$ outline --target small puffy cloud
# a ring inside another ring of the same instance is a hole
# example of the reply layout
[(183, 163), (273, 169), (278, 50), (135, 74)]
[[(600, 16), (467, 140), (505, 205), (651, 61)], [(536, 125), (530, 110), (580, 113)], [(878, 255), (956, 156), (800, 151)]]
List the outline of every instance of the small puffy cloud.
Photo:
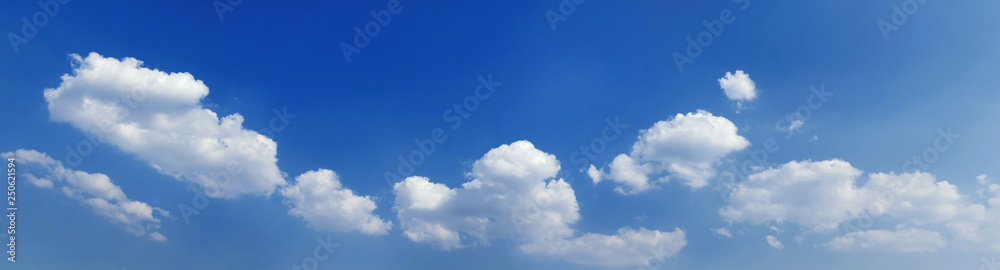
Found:
[(714, 167), (722, 158), (730, 153), (744, 149), (750, 145), (749, 141), (739, 135), (737, 127), (726, 118), (713, 115), (706, 111), (700, 110), (694, 113), (678, 114), (671, 119), (658, 122), (648, 129), (643, 130), (628, 155), (620, 154), (610, 163), (608, 172), (604, 177), (619, 184), (616, 190), (624, 194), (632, 194), (644, 191), (654, 186), (650, 179), (658, 174), (666, 172), (669, 176), (654, 178), (663, 181), (673, 178), (679, 179), (692, 188), (697, 189), (706, 186), (710, 178), (716, 175)]
[(717, 228), (719, 229), (715, 229), (712, 231), (719, 235), (723, 236), (727, 238), (731, 238), (732, 236), (728, 228)]
[(151, 206), (147, 203), (128, 199), (126, 195), (119, 186), (115, 185), (107, 175), (73, 170), (66, 167), (59, 161), (54, 160), (46, 154), (33, 150), (21, 150), (0, 154), (5, 158), (14, 157), (21, 171), (20, 175), (39, 188), (58, 188), (63, 194), (88, 206), (101, 216), (108, 218), (112, 222), (123, 226), (127, 232), (139, 236), (146, 236), (155, 241), (161, 242), (166, 241), (166, 237), (156, 231), (160, 229), (160, 221), (158, 217), (170, 217), (169, 213), (162, 209)]
[(603, 178), (605, 174), (605, 173), (602, 169), (598, 170), (595, 166), (591, 164), (588, 169), (587, 172), (588, 176), (592, 179), (595, 184), (599, 183)]
[(519, 141), (492, 149), (473, 164), (472, 171), (467, 174), (470, 180), (455, 189), (421, 176), (410, 176), (392, 187), (396, 196), (394, 209), (397, 213), (405, 237), (412, 241), (431, 245), (443, 250), (448, 250), (489, 244), (491, 240), (506, 239), (519, 243), (521, 251), (527, 254), (564, 260), (579, 264), (608, 265), (645, 265), (652, 259), (661, 259), (673, 256), (686, 244), (684, 232), (678, 229), (672, 232), (663, 232), (656, 230), (623, 228), (613, 235), (586, 233), (578, 237), (570, 226), (580, 219), (579, 208), (574, 191), (564, 180), (555, 178), (561, 166), (555, 156), (538, 150), (529, 141)]
[(620, 154), (613, 160), (609, 166), (610, 170), (609, 178), (620, 184), (616, 189), (619, 193), (626, 194), (634, 194), (649, 189), (651, 185), (649, 176), (654, 170), (652, 164), (641, 164), (628, 155)]
[(661, 260), (674, 256), (686, 245), (685, 234), (682, 230), (676, 229), (672, 232), (663, 232), (641, 228), (637, 230), (627, 227), (618, 230), (616, 235), (605, 235), (588, 233), (573, 239), (559, 239), (554, 241), (530, 243), (521, 246), (521, 250), (529, 254), (535, 254), (558, 258), (577, 264), (613, 266), (640, 265), (648, 265), (654, 260)]
[(308, 222), (311, 226), (317, 229), (343, 232), (348, 231), (359, 231), (364, 234), (373, 235), (385, 235), (391, 227), (392, 223), (384, 221), (372, 212), (377, 207), (374, 201), (367, 196), (358, 196), (351, 190), (343, 187), (339, 180), (339, 176), (333, 171), (325, 169), (320, 169), (315, 171), (309, 171), (300, 175), (295, 178), (296, 182), (281, 189), (280, 193), (291, 207), (289, 214), (302, 218)]
[(766, 238), (766, 242), (769, 243), (767, 244), (773, 248), (778, 249), (782, 249), (783, 247), (783, 245), (775, 236), (771, 235), (767, 235)]
[(789, 124), (788, 129), (789, 132), (793, 132), (799, 130), (803, 125), (804, 127), (804, 121), (800, 119), (795, 119), (797, 120), (794, 120)]
[(741, 70), (738, 70), (734, 73), (727, 72), (723, 78), (717, 79), (720, 85), (728, 99), (739, 102), (752, 100), (756, 98), (757, 94), (755, 83), (750, 78), (748, 74)]
[(853, 251), (881, 251), (911, 253), (920, 252), (918, 253), (934, 252), (945, 247), (946, 243), (944, 238), (939, 232), (933, 231), (914, 229), (905, 229), (896, 231), (876, 230), (871, 230), (852, 232), (840, 237), (838, 237), (824, 244), (824, 246), (832, 250), (844, 252)]
[[(268, 137), (242, 127), (243, 117), (237, 114), (221, 117), (200, 102), (209, 94), (208, 86), (188, 73), (170, 73), (143, 67), (143, 62), (134, 58), (114, 59), (92, 53), (84, 57), (71, 54), (73, 74), (63, 74), (59, 87), (45, 89), (44, 95), (52, 121), (67, 122), (97, 141), (108, 143), (144, 161), (164, 175), (201, 185), (209, 197), (230, 198), (245, 194), (269, 194), (286, 183), (276, 164), (277, 144)], [(67, 158), (67, 162), (80, 162), (78, 157)]]

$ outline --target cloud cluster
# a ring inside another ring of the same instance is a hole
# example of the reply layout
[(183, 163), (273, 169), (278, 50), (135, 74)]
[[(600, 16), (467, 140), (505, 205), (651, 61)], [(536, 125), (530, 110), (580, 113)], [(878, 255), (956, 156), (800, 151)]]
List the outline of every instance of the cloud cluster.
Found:
[[(392, 225), (372, 213), (376, 205), (369, 197), (355, 195), (353, 191), (342, 186), (336, 174), (328, 170), (311, 171), (298, 176), (295, 183), (288, 185), (277, 165), (277, 144), (271, 139), (254, 131), (242, 128), (243, 117), (238, 114), (221, 117), (200, 102), (209, 94), (208, 86), (188, 73), (170, 73), (143, 67), (142, 61), (132, 58), (115, 59), (92, 53), (84, 57), (71, 54), (73, 73), (63, 75), (59, 88), (45, 89), (44, 94), (52, 120), (69, 123), (87, 134), (93, 141), (109, 143), (146, 162), (162, 174), (200, 185), (205, 195), (216, 198), (233, 198), (243, 195), (269, 195), (279, 188), (291, 208), (289, 213), (304, 219), (317, 229), (336, 231), (359, 231), (364, 234), (385, 235)], [(121, 199), (125, 196), (117, 193), (98, 196), (86, 201), (101, 212), (110, 215), (117, 212), (134, 210), (136, 206), (126, 202), (115, 204), (100, 200)], [(51, 180), (28, 178), (31, 182), (43, 187), (52, 187)], [(76, 185), (79, 190), (94, 192), (107, 187), (91, 187), (84, 184)], [(116, 189), (105, 192), (121, 192)]]
[[(827, 242), (824, 246), (835, 251), (875, 250), (905, 252), (933, 252), (950, 245), (967, 249), (1000, 251), (1000, 196), (997, 192), (989, 194), (987, 204), (976, 203), (970, 196), (959, 194), (957, 187), (945, 181), (939, 181), (931, 174), (922, 172), (904, 173), (873, 173), (867, 175), (868, 181), (859, 187), (857, 181), (863, 173), (841, 159), (820, 161), (794, 161), (762, 171), (749, 177), (747, 182), (741, 183), (730, 193), (728, 204), (720, 209), (718, 214), (731, 223), (747, 222), (752, 224), (773, 223), (795, 223), (817, 232), (831, 232), (840, 227), (851, 232)], [(987, 181), (980, 181), (988, 189), (992, 184)], [(895, 228), (887, 231), (876, 227)]]
[(614, 265), (644, 265), (657, 256), (669, 257), (675, 255), (686, 244), (684, 231), (677, 229), (670, 233), (642, 228), (637, 230), (626, 227), (611, 235), (587, 233), (574, 238), (575, 231), (569, 227), (580, 219), (579, 208), (573, 189), (564, 180), (555, 178), (561, 166), (555, 156), (538, 150), (529, 141), (519, 141), (492, 149), (473, 164), (472, 171), (467, 174), (470, 180), (455, 189), (421, 176), (411, 176), (393, 186), (396, 195), (395, 208), (406, 237), (415, 242), (426, 243), (445, 250), (488, 244), (495, 239), (510, 239), (522, 243), (520, 249), (528, 254), (558, 258), (581, 264)]
[[(69, 123), (97, 141), (109, 143), (143, 160), (163, 174), (201, 185), (211, 197), (230, 198), (245, 194), (269, 194), (286, 182), (276, 164), (277, 144), (270, 138), (242, 127), (243, 117), (237, 113), (220, 118), (216, 113), (203, 107), (200, 101), (210, 92), (205, 84), (188, 73), (170, 73), (142, 67), (142, 61), (132, 58), (117, 59), (104, 57), (92, 52), (86, 58), (72, 54), (73, 74), (63, 74), (59, 87), (45, 89), (44, 94), (52, 120)], [(239, 166), (242, 173), (237, 176), (227, 175), (227, 166)]]
[(167, 240), (165, 236), (158, 232), (160, 228), (160, 220), (156, 217), (170, 217), (168, 212), (159, 208), (151, 206), (145, 202), (130, 200), (119, 186), (115, 185), (107, 175), (96, 173), (88, 173), (67, 168), (59, 161), (53, 159), (46, 154), (33, 150), (19, 150), (1, 154), (5, 158), (14, 157), (18, 165), (17, 169), (21, 170), (20, 176), (37, 187), (51, 189), (58, 189), (66, 196), (76, 200), (90, 207), (98, 214), (107, 218), (112, 222), (123, 226), (127, 232), (139, 236), (146, 236), (155, 241), (162, 242)]
[(655, 182), (663, 182), (669, 180), (669, 175), (654, 181), (650, 178), (667, 171), (671, 176), (681, 179), (687, 185), (694, 189), (706, 186), (710, 178), (716, 175), (714, 167), (723, 157), (732, 152), (744, 149), (750, 145), (749, 141), (739, 135), (737, 127), (727, 119), (699, 109), (696, 113), (679, 114), (668, 120), (658, 122), (648, 129), (643, 130), (628, 155), (622, 154), (616, 156), (609, 166), (609, 171), (605, 173), (592, 165), (588, 174), (596, 184), (605, 179), (619, 183), (615, 190), (624, 194), (633, 194), (647, 190), (654, 186)]

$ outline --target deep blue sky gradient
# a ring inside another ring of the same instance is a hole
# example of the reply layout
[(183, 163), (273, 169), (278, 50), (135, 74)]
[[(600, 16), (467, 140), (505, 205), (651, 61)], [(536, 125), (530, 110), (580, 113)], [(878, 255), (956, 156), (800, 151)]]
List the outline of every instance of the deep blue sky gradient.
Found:
[[(803, 229), (784, 225), (784, 250), (770, 249), (762, 238), (771, 233), (765, 226), (735, 225), (734, 238), (721, 238), (708, 229), (727, 226), (717, 212), (724, 200), (709, 187), (693, 191), (674, 180), (653, 191), (627, 197), (614, 192), (610, 184), (595, 185), (570, 159), (571, 153), (600, 135), (606, 118), (620, 118), (629, 128), (591, 163), (605, 166), (616, 154), (627, 152), (641, 129), (677, 114), (702, 109), (727, 117), (756, 148), (767, 138), (777, 138), (782, 148), (768, 157), (768, 167), (794, 160), (843, 158), (866, 173), (900, 171), (903, 163), (933, 144), (937, 129), (950, 127), (963, 137), (927, 171), (969, 193), (978, 174), (1000, 175), (1000, 105), (1000, 61), (999, 1), (929, 1), (885, 41), (875, 22), (889, 19), (894, 1), (753, 1), (745, 11), (730, 1), (585, 1), (553, 31), (544, 15), (561, 1), (402, 1), (403, 10), (348, 64), (338, 45), (355, 37), (352, 29), (371, 20), (370, 10), (384, 8), (387, 1), (244, 1), (220, 21), (211, 1), (76, 1), (63, 5), (58, 14), (16, 53), (6, 43), (0, 44), (0, 152), (34, 148), (62, 160), (66, 147), (86, 138), (69, 124), (50, 122), (42, 90), (58, 86), (61, 75), (71, 71), (67, 55), (95, 52), (111, 58), (134, 57), (165, 72), (189, 72), (211, 89), (206, 101), (220, 115), (240, 113), (247, 129), (265, 129), (275, 110), (285, 108), (297, 117), (272, 137), (278, 144), (278, 166), (291, 177), (320, 167), (335, 170), (345, 185), (360, 194), (376, 196), (377, 214), (397, 225), (388, 235), (376, 237), (349, 233), (331, 233), (343, 246), (319, 269), (601, 269), (524, 255), (512, 241), (495, 241), (489, 246), (443, 252), (402, 237), (392, 208), (393, 196), (382, 173), (396, 170), (397, 156), (415, 150), (413, 140), (428, 138), (433, 128), (446, 128), (448, 138), (414, 173), (454, 187), (462, 183), (473, 162), (494, 147), (524, 139), (558, 158), (572, 182), (584, 218), (573, 227), (580, 232), (611, 233), (624, 225), (662, 230), (685, 229), (689, 244), (663, 269), (792, 269), (977, 268), (983, 255), (946, 251), (933, 254), (835, 253), (816, 247), (832, 236), (811, 234), (802, 245), (790, 239)], [(287, 269), (312, 252), (316, 238), (328, 235), (289, 215), (277, 196), (215, 200), (188, 225), (182, 219), (164, 220), (161, 232), (171, 240), (161, 244), (131, 235), (59, 192), (22, 184), (18, 269)], [(177, 204), (190, 202), (193, 195), (184, 185), (110, 145), (101, 145), (75, 169), (109, 175), (131, 198), (159, 206), (178, 216)], [(702, 21), (716, 19), (722, 9), (731, 9), (736, 18), (681, 74), (670, 55), (685, 50), (686, 38), (705, 30)], [(478, 76), (490, 75), (503, 85), (454, 131), (441, 115), (474, 92)], [(774, 123), (804, 104), (814, 85), (835, 93), (789, 140)], [(757, 84), (760, 96), (740, 109), (725, 97), (716, 80), (732, 70), (745, 70)], [(0, 31), (20, 32), (20, 18), (41, 10), (34, 1), (9, 1), (0, 6)], [(747, 158), (746, 151), (731, 154), (723, 168)]]

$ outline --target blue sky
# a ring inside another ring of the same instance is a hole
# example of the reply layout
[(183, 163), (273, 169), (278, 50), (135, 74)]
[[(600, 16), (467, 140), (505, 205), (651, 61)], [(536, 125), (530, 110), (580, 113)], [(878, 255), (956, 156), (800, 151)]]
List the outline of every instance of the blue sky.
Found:
[[(317, 269), (469, 269), (785, 269), (982, 268), (984, 259), (1000, 252), (1000, 211), (991, 205), (998, 199), (1000, 112), (1000, 75), (1000, 37), (988, 29), (997, 23), (998, 2), (884, 1), (813, 2), (715, 1), (618, 2), (582, 1), (553, 25), (546, 16), (573, 1), (440, 2), (400, 1), (401, 10), (348, 63), (340, 47), (392, 1), (301, 1), (277, 3), (244, 0), (222, 14), (207, 0), (164, 3), (71, 1), (63, 3), (28, 42), (0, 48), (0, 101), (6, 113), (0, 133), (0, 153), (34, 149), (63, 164), (57, 166), (24, 156), (24, 173), (51, 176), (52, 187), (18, 178), (17, 263), (3, 262), (3, 269), (291, 269), (314, 255), (318, 237), (341, 244)], [(88, 111), (72, 105), (80, 95), (114, 99), (130, 69), (165, 79), (145, 83), (153, 90), (121, 124), (131, 123), (173, 139), (130, 139), (128, 132), (116, 131), (118, 140), (98, 144), (76, 164), (67, 160), (67, 148), (87, 140)], [(199, 182), (196, 177), (225, 169), (226, 157), (246, 157), (234, 149), (215, 152), (190, 148), (184, 135), (208, 138), (247, 132), (263, 134), (276, 151), (260, 150), (231, 181), (242, 189), (207, 195), (208, 205), (186, 220), (179, 205), (189, 205), (212, 182)], [(571, 190), (574, 209), (540, 209), (562, 221), (512, 234), (508, 213), (521, 214), (531, 200), (481, 201), (484, 195), (531, 197), (519, 191), (556, 190), (564, 184)], [(419, 149), (414, 140), (431, 139), (437, 128), (446, 136), (414, 171), (408, 185), (387, 185), (385, 172), (398, 172), (399, 158)], [(156, 220), (137, 218), (138, 232), (100, 213), (88, 198), (144, 203)], [(680, 71), (673, 53), (685, 54), (689, 42), (727, 11), (735, 17)], [(24, 36), (22, 17), (30, 19), (44, 8), (31, 1), (3, 4), (0, 23), (10, 35)], [(880, 189), (878, 180), (912, 186), (896, 191), (895, 211), (867, 213), (867, 197)], [(779, 146), (745, 178), (727, 174), (764, 148), (770, 138)], [(103, 179), (93, 174), (103, 174), (128, 197), (91, 193), (86, 184)], [(437, 224), (461, 241), (413, 237), (426, 228), (419, 224)], [(894, 7), (920, 6), (885, 36), (878, 21), (893, 24)], [(580, 162), (571, 157), (598, 138), (607, 148)], [(478, 104), (456, 128), (454, 107), (472, 97)], [(204, 108), (218, 115), (206, 130), (181, 114), (204, 114)], [(613, 140), (601, 138), (609, 119), (626, 125)], [(218, 119), (237, 113), (244, 121), (234, 131), (222, 128)], [(809, 108), (814, 87), (832, 93), (818, 108)], [(475, 98), (482, 79), (492, 78), (494, 91), (486, 98)], [(877, 217), (857, 234), (847, 229), (868, 213)], [(621, 240), (623, 247), (589, 242), (587, 234)], [(473, 180), (506, 188), (486, 191), (461, 186)], [(947, 129), (960, 136), (944, 148), (934, 146)], [(935, 157), (925, 168), (904, 163), (929, 153)], [(469, 219), (484, 218), (491, 232), (467, 228)], [(172, 127), (143, 117), (161, 114), (181, 123)], [(87, 173), (88, 177), (59, 179), (60, 168)], [(719, 84), (729, 71), (741, 84), (726, 90)], [(851, 189), (832, 195), (823, 191), (846, 182)], [(787, 209), (802, 205), (802, 211), (762, 211), (754, 205)], [(57, 88), (68, 94), (48, 100), (45, 91)], [(619, 156), (636, 162), (633, 167), (613, 165)], [(749, 99), (726, 96), (728, 90), (753, 94)], [(619, 228), (634, 229), (641, 237), (631, 240)], [(833, 228), (820, 229), (816, 220), (831, 220)], [(652, 255), (646, 245), (663, 249), (663, 256)], [(639, 176), (624, 173), (645, 168), (653, 171)], [(99, 68), (107, 62), (129, 69)], [(587, 173), (592, 163), (600, 181)], [(81, 83), (67, 85), (65, 74)], [(127, 57), (143, 62), (129, 67)], [(326, 202), (335, 209), (311, 207)], [(767, 235), (782, 243), (769, 246)]]

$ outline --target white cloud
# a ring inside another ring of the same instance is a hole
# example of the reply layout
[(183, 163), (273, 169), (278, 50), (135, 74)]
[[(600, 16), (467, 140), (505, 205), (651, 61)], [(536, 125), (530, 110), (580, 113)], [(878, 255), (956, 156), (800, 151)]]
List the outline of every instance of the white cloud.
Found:
[(159, 208), (153, 207), (144, 202), (130, 200), (119, 186), (115, 185), (107, 175), (96, 173), (88, 173), (67, 168), (59, 161), (54, 160), (46, 154), (31, 150), (18, 150), (14, 152), (2, 153), (3, 158), (15, 157), (21, 176), (38, 187), (47, 188), (59, 187), (63, 194), (90, 207), (97, 213), (124, 227), (127, 232), (139, 236), (146, 236), (155, 241), (161, 242), (166, 241), (166, 237), (156, 231), (160, 229), (160, 220), (155, 216), (170, 217), (168, 212)]
[[(695, 113), (678, 114), (671, 119), (658, 122), (648, 129), (642, 131), (630, 154), (619, 154), (609, 166), (609, 171), (604, 177), (619, 184), (616, 190), (627, 195), (644, 191), (654, 186), (650, 179), (650, 175), (668, 172), (672, 177), (681, 179), (684, 183), (695, 190), (708, 184), (708, 179), (717, 175), (713, 167), (723, 157), (732, 152), (744, 149), (750, 145), (749, 141), (737, 134), (738, 128), (725, 117), (715, 116), (708, 112), (700, 110)], [(669, 177), (660, 177), (660, 181), (667, 181)]]
[[(977, 195), (982, 198), (988, 198), (991, 196), (996, 197), (1000, 197), (1000, 185), (994, 184), (990, 178), (986, 174), (982, 174), (976, 177), (977, 181), (982, 187), (977, 190)], [(1000, 204), (1000, 201), (996, 202)]]
[(42, 188), (53, 188), (55, 184), (51, 181), (47, 179), (41, 178), (37, 178), (30, 174), (26, 174), (21, 176), (22, 178), (27, 180), (28, 182), (37, 187)]
[(871, 250), (908, 253), (917, 252), (923, 253), (928, 252), (934, 252), (945, 247), (946, 243), (942, 235), (938, 232), (925, 230), (911, 229), (905, 229), (896, 231), (874, 230), (868, 230), (849, 233), (844, 236), (838, 237), (824, 244), (825, 247), (835, 251), (866, 251)]
[[(842, 225), (845, 229), (866, 230), (845, 235), (830, 241), (825, 245), (834, 250), (853, 250), (872, 249), (903, 252), (934, 252), (950, 244), (958, 249), (1000, 251), (1000, 203), (1000, 197), (990, 194), (986, 205), (974, 203), (972, 199), (959, 193), (957, 187), (946, 181), (939, 181), (931, 174), (922, 172), (904, 173), (874, 173), (867, 175), (868, 181), (859, 188), (854, 183), (862, 173), (842, 160), (790, 162), (789, 163), (751, 175), (748, 181), (740, 184), (730, 193), (729, 203), (718, 211), (729, 222), (747, 222), (755, 224), (792, 222), (819, 232), (830, 232)], [(895, 232), (866, 227), (874, 220), (883, 227), (895, 226)], [(990, 183), (979, 181), (984, 186)]]
[[(99, 141), (107, 142), (145, 161), (163, 174), (201, 185), (211, 197), (230, 198), (245, 194), (269, 194), (285, 182), (276, 164), (276, 143), (265, 136), (242, 127), (243, 117), (237, 113), (220, 118), (216, 113), (204, 107), (200, 100), (209, 94), (208, 86), (188, 73), (170, 73), (142, 67), (142, 61), (132, 58), (114, 59), (91, 53), (85, 58), (72, 54), (73, 74), (65, 74), (59, 87), (45, 90), (44, 94), (52, 120), (69, 123)], [(237, 174), (232, 176), (233, 166), (238, 166)]]
[(803, 125), (804, 127), (804, 121), (800, 119), (795, 119), (797, 120), (794, 120), (789, 124), (788, 129), (789, 132), (793, 132), (800, 129)]
[(718, 234), (727, 238), (731, 238), (732, 236), (728, 228), (719, 228), (712, 230), (717, 234)]
[(857, 216), (864, 206), (860, 192), (854, 185), (854, 179), (862, 173), (843, 160), (792, 162), (749, 176), (747, 181), (736, 186), (730, 194), (729, 204), (718, 211), (729, 222), (749, 222), (755, 224), (770, 222), (794, 222), (818, 231), (827, 231), (835, 229), (839, 224)]
[(649, 189), (651, 185), (649, 176), (654, 170), (652, 164), (641, 164), (629, 156), (624, 154), (620, 154), (609, 164), (610, 172), (607, 178), (612, 180), (620, 184), (616, 189), (619, 193), (626, 194), (634, 194)]
[(906, 222), (910, 222), (916, 225), (931, 223), (938, 223), (954, 219), (968, 204), (964, 198), (958, 192), (957, 187), (945, 181), (938, 182), (932, 174), (921, 172), (916, 172), (897, 175), (892, 173), (874, 173), (869, 175), (869, 181), (862, 187), (862, 192), (873, 196), (878, 195), (884, 200), (878, 201), (880, 207), (869, 208), (870, 213), (877, 215), (887, 213)]
[(741, 102), (744, 101), (749, 101), (756, 98), (757, 94), (755, 83), (750, 79), (748, 74), (741, 70), (738, 70), (734, 73), (726, 72), (725, 76), (719, 79), (718, 81), (728, 99)]
[(778, 249), (782, 249), (783, 247), (783, 245), (775, 236), (771, 235), (767, 235), (766, 238), (766, 242), (769, 243), (767, 244), (773, 248)]
[(599, 183), (603, 178), (606, 173), (602, 169), (598, 170), (595, 166), (591, 164), (588, 169), (587, 172), (588, 176), (592, 179), (595, 184)]
[(442, 249), (464, 247), (477, 244), (488, 244), (491, 239), (518, 238), (523, 240), (542, 239), (557, 239), (572, 236), (573, 232), (568, 226), (579, 219), (577, 202), (572, 188), (562, 179), (553, 179), (561, 167), (554, 156), (535, 149), (529, 141), (519, 141), (508, 145), (503, 145), (491, 150), (474, 164), (469, 176), (472, 180), (465, 183), (460, 188), (449, 188), (443, 184), (431, 182), (427, 177), (411, 176), (393, 186), (396, 197), (395, 209), (405, 234), (413, 241), (435, 243)]
[(574, 191), (564, 180), (555, 178), (561, 166), (556, 157), (537, 149), (529, 141), (519, 141), (492, 149), (473, 164), (472, 171), (467, 174), (470, 180), (455, 189), (440, 183), (433, 183), (427, 177), (411, 176), (393, 186), (396, 197), (395, 208), (405, 237), (415, 242), (425, 243), (446, 250), (489, 244), (491, 240), (508, 239), (520, 244), (521, 251), (530, 255), (551, 257), (581, 264), (615, 265), (646, 264), (660, 254), (661, 258), (673, 256), (686, 244), (684, 232), (677, 229), (673, 232), (662, 232), (657, 230), (622, 228), (614, 235), (587, 233), (574, 238), (575, 231), (569, 227), (580, 219), (579, 208)]
[(682, 230), (676, 229), (672, 232), (663, 232), (641, 228), (637, 230), (626, 227), (618, 230), (617, 235), (607, 235), (587, 233), (578, 238), (570, 239), (559, 239), (554, 241), (529, 243), (521, 246), (521, 250), (529, 254), (538, 254), (562, 259), (570, 262), (579, 264), (613, 266), (638, 265), (648, 265), (654, 260), (661, 260), (674, 256), (686, 245), (685, 234)]
[(372, 212), (377, 207), (374, 201), (367, 196), (356, 196), (353, 191), (342, 186), (339, 180), (339, 176), (332, 170), (320, 169), (316, 171), (309, 171), (300, 175), (295, 178), (296, 182), (281, 189), (280, 193), (291, 206), (289, 214), (303, 218), (312, 226), (317, 229), (336, 231), (359, 231), (364, 234), (375, 235), (385, 235), (393, 223), (384, 221)]
[(443, 184), (437, 183), (431, 183), (427, 177), (413, 176), (415, 177), (409, 177), (394, 185), (394, 190), (398, 190), (396, 197), (397, 204), (403, 209), (433, 210), (439, 207), (443, 203), (449, 200), (455, 196), (456, 192)]

